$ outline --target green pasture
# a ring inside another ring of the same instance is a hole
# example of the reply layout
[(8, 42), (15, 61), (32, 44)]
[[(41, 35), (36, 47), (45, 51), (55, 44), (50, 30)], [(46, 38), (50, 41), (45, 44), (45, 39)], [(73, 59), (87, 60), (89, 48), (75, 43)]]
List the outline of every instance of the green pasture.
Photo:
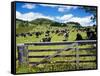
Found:
[[(24, 65), (20, 67), (18, 65), (18, 59), (16, 62), (16, 69), (17, 73), (24, 73), (37, 72), (41, 72), (56, 71), (61, 71), (68, 70), (68, 68), (71, 70), (75, 70), (76, 64), (74, 63), (65, 63), (57, 64), (53, 63), (49, 64), (41, 64), (35, 67), (24, 66), (26, 65), (22, 64)], [(45, 26), (47, 27), (41, 26), (34, 26), (26, 28), (21, 28), (16, 30), (17, 33), (27, 32), (42, 31), (51, 30), (55, 30), (59, 28), (60, 29), (66, 28), (67, 29), (66, 27), (53, 27)], [(16, 42), (17, 44), (24, 43), (36, 42), (40, 42), (40, 41), (45, 35), (46, 34), (42, 34), (42, 35), (38, 37), (40, 38), (36, 38), (36, 36), (35, 35), (23, 37), (19, 36), (20, 37), (16, 37)], [(67, 47), (66, 45), (61, 45), (57, 46), (58, 45), (54, 46), (29, 46), (28, 48), (29, 50), (36, 49), (56, 49), (60, 48), (59, 49)], [(55, 51), (50, 51), (46, 52), (31, 52), (27, 55), (32, 56), (38, 56), (36, 55), (40, 56), (51, 55), (55, 53)], [(63, 38), (65, 37), (61, 36), (56, 35), (58, 34), (50, 33), (51, 38), (52, 36), (51, 42), (61, 42), (65, 39)], [(70, 28), (69, 37), (68, 36), (68, 41), (74, 41), (76, 39), (76, 35), (77, 33), (76, 29), (72, 28)], [(57, 57), (55, 58), (51, 58), (50, 60), (51, 62), (58, 61), (73, 60), (77, 59), (75, 58), (77, 57)], [(87, 66), (89, 68), (96, 68), (96, 63), (91, 63), (87, 62), (89, 63), (79, 63), (79, 67), (81, 68), (85, 68), (86, 70)], [(64, 51), (61, 53), (59, 54), (62, 55), (75, 55), (76, 53), (75, 51), (71, 50), (69, 51)], [(82, 50), (77, 53), (81, 54), (85, 54), (83, 55), (90, 54), (94, 54), (97, 52), (91, 51)], [(79, 60), (96, 60), (96, 57), (92, 56), (94, 57), (79, 57)], [(32, 62), (38, 62), (42, 61), (43, 58), (30, 58), (29, 61)], [(77, 47), (82, 48), (88, 48), (90, 47), (91, 49), (92, 45), (85, 44), (87, 45), (81, 45)], [(81, 36), (82, 34), (83, 39), (86, 39), (86, 32), (82, 32), (80, 31)], [(18, 58), (18, 51), (16, 48), (16, 58)], [(73, 33), (72, 30), (75, 30)]]

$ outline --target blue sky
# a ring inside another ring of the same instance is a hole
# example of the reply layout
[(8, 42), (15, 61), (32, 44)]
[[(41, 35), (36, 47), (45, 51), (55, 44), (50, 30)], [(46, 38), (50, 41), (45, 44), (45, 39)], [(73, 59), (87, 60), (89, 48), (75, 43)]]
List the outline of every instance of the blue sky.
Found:
[(29, 21), (39, 18), (45, 18), (57, 21), (63, 23), (69, 22), (71, 21), (78, 22), (83, 26), (92, 26), (94, 24), (90, 18), (93, 16), (92, 14), (85, 12), (85, 10), (79, 8), (79, 6), (75, 6), (61, 5), (56, 5), (42, 4), (27, 3), (16, 3), (16, 18), (24, 20), (28, 20)]

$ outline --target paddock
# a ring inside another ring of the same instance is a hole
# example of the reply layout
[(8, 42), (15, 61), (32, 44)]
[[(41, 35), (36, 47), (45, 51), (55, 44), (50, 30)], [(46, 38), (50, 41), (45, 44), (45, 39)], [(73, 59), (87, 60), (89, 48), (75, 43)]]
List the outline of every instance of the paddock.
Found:
[[(19, 67), (23, 65), (24, 63), (27, 67), (28, 66), (34, 69), (34, 67), (44, 68), (45, 72), (46, 70), (46, 68), (42, 66), (46, 65), (45, 66), (51, 66), (52, 64), (52, 69), (49, 68), (51, 67), (47, 67), (50, 69), (47, 71), (58, 71), (69, 70), (73, 70), (90, 69), (96, 69), (97, 65), (96, 66), (97, 62), (97, 43), (96, 45), (97, 41), (95, 40), (81, 40), (79, 41), (73, 41), (57, 42), (36, 42), (32, 43), (30, 42), (19, 44), (16, 45), (16, 48), (18, 52), (18, 56), (16, 60), (17, 62), (18, 60), (18, 65)], [(67, 68), (62, 68), (58, 67), (61, 69), (57, 69), (57, 64), (63, 64), (61, 65), (66, 67)], [(55, 46), (52, 48), (50, 47)]]

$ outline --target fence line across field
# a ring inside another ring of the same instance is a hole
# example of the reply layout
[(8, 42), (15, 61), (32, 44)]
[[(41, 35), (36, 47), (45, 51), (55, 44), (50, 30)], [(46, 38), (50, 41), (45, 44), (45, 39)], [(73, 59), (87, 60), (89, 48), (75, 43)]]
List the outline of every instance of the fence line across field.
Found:
[(22, 46), (35, 45), (36, 46), (37, 45), (42, 46), (55, 45), (65, 45), (75, 43), (82, 44), (86, 43), (85, 44), (87, 43), (88, 44), (96, 43), (96, 40), (81, 40), (77, 41), (70, 41), (58, 42), (36, 42), (32, 43), (32, 42), (25, 43), (17, 44), (17, 46)]
[[(23, 64), (24, 63), (30, 65), (28, 64), (33, 64), (31, 65), (36, 66), (40, 64), (46, 64), (51, 63), (48, 61), (52, 58), (59, 57), (76, 57), (76, 58), (75, 60), (71, 60), (57, 61), (53, 61), (56, 63), (65, 63), (67, 62), (74, 63), (72, 62), (76, 63), (76, 69), (79, 69), (79, 63), (81, 63), (86, 62), (84, 63), (89, 62), (96, 62), (96, 60), (82, 60), (84, 61), (80, 60), (79, 61), (79, 57), (89, 57), (93, 56), (97, 57), (96, 56), (95, 54), (86, 54), (88, 55), (81, 54), (80, 56), (79, 51), (81, 50), (92, 51), (96, 50), (96, 45), (97, 41), (95, 40), (83, 40), (79, 41), (73, 41), (59, 42), (41, 42), (27, 43), (17, 44), (17, 47), (16, 45), (18, 52), (18, 57), (19, 65)], [(34, 46), (32, 47), (37, 46), (51, 46), (54, 45), (66, 45), (66, 48), (60, 49), (56, 48), (58, 49), (48, 49), (50, 48), (46, 49), (40, 49), (30, 50), (29, 51), (28, 46)], [(29, 52), (43, 52), (46, 51), (55, 51), (55, 53), (51, 55), (47, 55), (45, 56), (46, 55), (38, 56), (40, 55), (33, 56), (29, 56)], [(58, 54), (64, 51), (69, 51), (71, 50), (75, 51), (75, 55), (60, 55)], [(91, 44), (94, 46), (91, 48), (80, 48), (77, 46), (81, 45), (84, 45), (85, 44)], [(30, 62), (29, 59), (31, 58), (43, 58), (41, 61), (37, 62)]]

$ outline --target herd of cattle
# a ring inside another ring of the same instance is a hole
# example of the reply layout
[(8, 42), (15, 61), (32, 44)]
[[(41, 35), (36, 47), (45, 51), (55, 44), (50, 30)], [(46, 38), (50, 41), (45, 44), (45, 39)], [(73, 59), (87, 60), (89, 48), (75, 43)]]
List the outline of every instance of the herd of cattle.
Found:
[[(69, 33), (72, 32), (76, 31), (76, 30), (70, 30), (72, 31), (65, 29), (61, 30), (57, 29), (58, 30), (54, 30), (50, 31), (48, 30), (44, 32), (43, 31), (39, 32), (40, 31), (36, 32), (30, 32), (17, 34), (16, 33), (16, 37), (20, 37), (18, 36), (24, 37), (31, 36), (35, 35), (36, 38), (38, 38), (42, 35), (44, 34), (46, 36), (42, 38), (43, 39), (39, 41), (42, 42), (50, 42), (52, 38), (51, 36), (50, 38), (50, 34), (54, 34), (52, 33), (59, 35), (57, 36), (61, 36), (65, 38), (64, 39), (63, 41), (67, 41), (69, 36)], [(93, 31), (89, 28), (87, 29), (85, 29), (77, 30), (77, 32), (76, 39), (74, 40), (83, 40), (81, 33), (80, 35), (80, 30), (82, 32), (86, 32), (87, 36), (86, 40), (96, 40), (97, 39), (96, 30), (95, 28), (95, 31)]]

